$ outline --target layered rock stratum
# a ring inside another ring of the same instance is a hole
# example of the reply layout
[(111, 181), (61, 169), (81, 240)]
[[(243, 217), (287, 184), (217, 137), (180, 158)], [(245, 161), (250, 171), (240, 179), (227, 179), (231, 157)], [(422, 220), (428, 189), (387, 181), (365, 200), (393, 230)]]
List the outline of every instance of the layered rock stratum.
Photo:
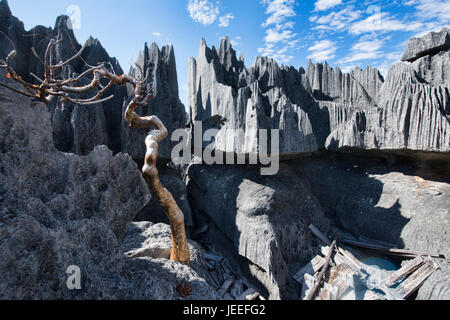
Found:
[[(449, 65), (448, 30), (444, 29), (439, 35), (426, 36), (424, 40), (412, 39), (405, 55), (417, 54), (421, 56), (412, 63), (398, 62), (391, 67), (385, 80), (376, 68), (368, 67), (364, 70), (357, 68), (349, 73), (343, 73), (338, 67), (332, 68), (326, 63), (308, 63), (307, 69), (281, 66), (273, 59), (259, 56), (251, 67), (246, 68), (242, 60), (238, 60), (228, 38), (223, 39), (218, 49), (208, 47), (202, 39), (197, 60), (191, 58), (189, 64), (191, 121), (203, 121), (219, 115), (223, 120), (216, 128), (220, 130), (215, 142), (215, 148), (220, 151), (249, 154), (258, 152), (260, 144), (256, 143), (251, 131), (259, 129), (280, 129), (280, 154), (286, 156), (311, 152), (321, 149), (336, 150), (348, 148), (391, 150), (404, 149), (443, 152), (450, 152), (450, 129), (448, 103), (449, 99)], [(241, 129), (243, 133), (232, 139), (226, 139), (227, 129)]]

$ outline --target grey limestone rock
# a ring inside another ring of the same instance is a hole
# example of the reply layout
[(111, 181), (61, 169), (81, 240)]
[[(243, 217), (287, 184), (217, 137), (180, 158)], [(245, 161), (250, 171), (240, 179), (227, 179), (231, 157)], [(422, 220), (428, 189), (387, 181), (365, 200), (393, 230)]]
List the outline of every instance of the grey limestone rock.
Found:
[[(148, 106), (144, 108), (140, 108), (136, 111), (142, 115), (156, 115), (163, 121), (169, 132), (169, 137), (159, 144), (159, 159), (171, 160), (171, 151), (174, 145), (170, 138), (173, 131), (179, 128), (185, 128), (187, 122), (185, 109), (179, 98), (177, 73), (174, 49), (172, 45), (167, 45), (159, 49), (156, 43), (152, 43), (149, 48), (146, 43), (144, 49), (140, 54), (136, 62), (137, 67), (131, 68), (129, 74), (135, 77), (146, 79), (152, 84), (152, 91), (155, 98), (150, 100)], [(122, 152), (128, 153), (135, 159), (143, 160), (146, 152), (144, 141), (147, 135), (148, 129), (130, 129), (126, 123), (122, 123)], [(132, 98), (133, 94), (129, 87), (128, 97)], [(125, 112), (125, 108), (121, 111)]]
[[(147, 233), (127, 229), (135, 216), (152, 198), (142, 174), (130, 156), (120, 153), (115, 156), (106, 146), (98, 146), (87, 157), (57, 151), (53, 143), (50, 114), (45, 106), (0, 87), (0, 299), (180, 299), (175, 287), (184, 281), (196, 291), (191, 298), (198, 299), (216, 299), (214, 289), (208, 285), (200, 251), (195, 244), (191, 244), (193, 268), (171, 261), (146, 257), (126, 257), (121, 244), (130, 244), (129, 237), (134, 237), (132, 243), (136, 246), (156, 247), (160, 243), (170, 243), (170, 226), (157, 226), (155, 232)], [(81, 289), (70, 290), (67, 285), (69, 266), (79, 266), (81, 274)], [(2, 72), (0, 79), (6, 78)]]
[(422, 37), (410, 39), (407, 46), (402, 58), (402, 61), (412, 62), (424, 56), (437, 53), (441, 51), (450, 49), (450, 33), (448, 28), (444, 28), (439, 32), (431, 32)]
[[(260, 176), (258, 168), (248, 166), (238, 167), (231, 167), (192, 165), (188, 168), (188, 193), (196, 210), (209, 216), (220, 230), (233, 242), (236, 253), (250, 261), (249, 267), (253, 269), (252, 273), (263, 285), (269, 293), (271, 299), (290, 298), (286, 289), (289, 275), (288, 264), (302, 262), (311, 257), (311, 238), (307, 231), (309, 224), (313, 223), (326, 231), (330, 222), (325, 218), (319, 203), (309, 191), (307, 184), (301, 179), (294, 177), (290, 168), (284, 165), (277, 176)], [(213, 183), (215, 188), (208, 187)]]
[[(298, 70), (281, 67), (272, 59), (258, 57), (253, 66), (247, 69), (242, 60), (238, 60), (228, 38), (222, 40), (218, 51), (214, 46), (210, 49), (206, 44), (205, 39), (201, 41), (197, 60), (191, 58), (189, 62), (189, 90), (191, 117), (191, 122), (200, 121), (206, 121), (218, 115), (225, 121), (214, 128), (219, 131), (214, 142), (214, 148), (220, 151), (241, 154), (254, 154), (259, 151), (261, 141), (255, 140), (256, 130), (263, 129), (279, 129), (281, 138), (279, 149), (281, 155), (293, 153), (307, 153), (317, 150), (317, 144), (308, 114), (300, 107), (290, 101), (285, 84), (285, 79), (299, 85), (302, 77), (297, 79), (290, 73), (299, 74)], [(272, 145), (269, 141), (268, 151), (272, 150)]]

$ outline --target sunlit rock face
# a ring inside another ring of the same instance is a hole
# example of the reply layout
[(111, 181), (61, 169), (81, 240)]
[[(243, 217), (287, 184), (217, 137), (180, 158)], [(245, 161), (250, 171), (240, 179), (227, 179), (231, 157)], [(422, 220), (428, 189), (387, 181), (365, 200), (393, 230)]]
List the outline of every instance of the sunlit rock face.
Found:
[[(252, 67), (246, 69), (243, 58), (237, 59), (229, 39), (225, 38), (221, 43), (219, 49), (208, 47), (205, 40), (201, 41), (197, 60), (191, 58), (189, 62), (189, 90), (191, 117), (191, 121), (195, 127), (195, 121), (207, 121), (213, 117), (219, 116), (223, 121), (217, 123), (213, 128), (220, 130), (215, 139), (215, 149), (226, 152), (231, 152), (239, 154), (254, 154), (260, 150), (261, 142), (255, 137), (258, 129), (280, 129), (279, 154), (304, 153), (315, 151), (318, 147), (308, 115), (300, 106), (295, 104), (289, 99), (288, 94), (296, 86), (301, 86), (301, 73), (297, 70), (278, 65), (274, 60), (266, 58), (258, 58)], [(230, 133), (234, 129), (242, 130), (230, 138)], [(268, 141), (268, 151), (272, 150), (272, 142)]]
[[(156, 115), (163, 121), (169, 132), (169, 137), (159, 144), (159, 159), (171, 160), (171, 151), (174, 145), (170, 138), (173, 131), (179, 128), (185, 128), (187, 120), (185, 108), (179, 98), (177, 71), (174, 49), (172, 45), (167, 45), (159, 48), (156, 43), (152, 43), (149, 48), (145, 43), (144, 51), (140, 52), (135, 66), (130, 69), (129, 74), (136, 78), (146, 79), (150, 85), (150, 89), (154, 95), (154, 99), (151, 99), (147, 107), (140, 108), (136, 111), (141, 115)], [(148, 129), (132, 129), (124, 122), (122, 122), (122, 137), (121, 141), (122, 145), (122, 152), (128, 153), (135, 159), (143, 159), (146, 152), (144, 141), (148, 133)], [(132, 98), (134, 94), (130, 85), (128, 89), (128, 101)], [(123, 114), (125, 112), (126, 104), (124, 104)]]
[(347, 119), (339, 123), (329, 136), (326, 144), (328, 149), (334, 150), (345, 147), (354, 147), (366, 149), (403, 149), (444, 152), (450, 152), (450, 59), (449, 34), (447, 29), (443, 29), (440, 34), (430, 33), (421, 38), (411, 39), (402, 60), (412, 62), (398, 62), (391, 66), (385, 81), (373, 97), (375, 104), (371, 108), (366, 107), (347, 115)]

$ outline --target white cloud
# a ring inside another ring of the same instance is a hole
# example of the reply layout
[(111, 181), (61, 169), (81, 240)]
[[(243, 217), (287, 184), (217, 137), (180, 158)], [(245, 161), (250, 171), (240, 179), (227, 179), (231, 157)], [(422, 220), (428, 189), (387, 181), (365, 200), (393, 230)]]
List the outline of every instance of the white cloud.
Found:
[(219, 14), (219, 10), (218, 6), (213, 4), (207, 0), (189, 0), (188, 4), (187, 9), (191, 18), (195, 21), (200, 23), (204, 25), (208, 25), (215, 22)]
[(445, 24), (450, 22), (450, 0), (410, 0), (405, 2), (405, 5), (414, 6), (418, 12), (417, 11), (417, 16), (422, 19), (427, 20), (436, 20), (440, 22)]
[(152, 32), (152, 35), (156, 37), (162, 37), (163, 35), (159, 32)]
[(219, 18), (219, 27), (228, 27), (230, 23), (231, 20), (234, 19), (234, 15), (229, 13), (229, 14), (226, 15)]
[(240, 36), (236, 36), (235, 38), (230, 40), (231, 45), (234, 47), (235, 47), (239, 45), (239, 40), (240, 42), (241, 38)]
[(349, 6), (339, 11), (329, 13), (328, 15), (320, 16), (321, 17), (315, 16), (310, 17), (310, 21), (318, 24), (312, 29), (321, 30), (340, 31), (348, 29), (351, 25), (351, 23), (360, 18), (362, 14), (362, 11), (356, 10), (353, 6)]
[(268, 56), (282, 63), (286, 63), (295, 58), (287, 52), (297, 44), (298, 40), (294, 38), (298, 35), (291, 30), (294, 29), (295, 23), (289, 19), (296, 16), (296, 13), (294, 9), (295, 4), (295, 0), (262, 0), (261, 3), (267, 6), (265, 12), (268, 17), (262, 24), (262, 28), (266, 28), (266, 34), (264, 38), (264, 47), (258, 49), (259, 53), (264, 56)]
[(291, 39), (297, 35), (297, 34), (292, 32), (291, 30), (287, 30), (277, 31), (273, 29), (269, 29), (266, 31), (266, 35), (264, 39), (266, 43), (270, 43), (285, 42)]
[(383, 44), (383, 40), (376, 39), (368, 41), (366, 40), (361, 40), (357, 43), (351, 48), (352, 53), (346, 57), (340, 59), (337, 63), (341, 64), (345, 64), (352, 63), (358, 61), (364, 60), (375, 59), (379, 58), (383, 56), (383, 52), (380, 50)]
[(342, 3), (342, 0), (318, 0), (315, 4), (315, 11), (322, 11), (327, 10), (336, 6)]
[(374, 14), (363, 20), (357, 22), (353, 24), (350, 28), (350, 33), (354, 34), (358, 34), (377, 31), (381, 32), (390, 31), (414, 31), (419, 29), (424, 26), (421, 22), (416, 22), (404, 23), (391, 17), (387, 12), (383, 12)]
[(336, 50), (337, 50), (336, 43), (329, 40), (324, 40), (320, 41), (316, 41), (314, 45), (309, 48), (308, 47), (308, 51), (311, 51), (311, 55), (308, 56), (308, 58), (314, 60), (318, 62), (329, 60), (334, 58)]
[(262, 0), (262, 4), (267, 4), (266, 14), (270, 15), (269, 16), (266, 21), (261, 25), (266, 28), (272, 24), (278, 24), (284, 22), (287, 18), (296, 16), (294, 9), (294, 0)]

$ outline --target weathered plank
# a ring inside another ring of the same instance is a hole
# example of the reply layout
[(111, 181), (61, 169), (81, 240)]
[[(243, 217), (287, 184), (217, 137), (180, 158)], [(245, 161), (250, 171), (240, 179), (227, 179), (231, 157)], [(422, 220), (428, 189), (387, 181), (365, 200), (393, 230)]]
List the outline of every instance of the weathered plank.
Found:
[(252, 288), (249, 288), (239, 297), (235, 300), (245, 300), (252, 301), (257, 299), (260, 295), (257, 291)]
[(304, 300), (308, 295), (310, 291), (314, 286), (316, 282), (316, 277), (313, 276), (313, 275), (306, 273), (303, 276), (302, 288), (301, 295), (301, 299)]
[(206, 261), (206, 265), (208, 269), (208, 271), (212, 271), (215, 270), (215, 266), (213, 264)]
[(318, 273), (325, 263), (325, 258), (324, 258), (319, 255), (315, 256), (310, 262), (297, 272), (293, 277), (299, 284), (303, 284), (304, 277), (303, 277), (305, 273), (311, 274), (315, 274), (317, 271)]
[(397, 283), (402, 281), (410, 274), (416, 270), (426, 262), (422, 256), (419, 256), (414, 259), (409, 261), (402, 267), (398, 270), (390, 275), (384, 282), (385, 287), (391, 287), (395, 285)]
[(338, 250), (344, 257), (346, 259), (350, 262), (351, 265), (350, 266), (355, 268), (359, 270), (359, 271), (364, 268), (364, 265), (357, 259), (356, 259), (352, 253), (340, 247), (338, 247)]
[(221, 281), (219, 280), (216, 272), (211, 272), (209, 273), (211, 278), (216, 285), (215, 286), (216, 289), (220, 287)]
[(355, 273), (353, 271), (348, 265), (343, 264), (332, 268), (330, 272), (330, 277), (328, 281), (324, 286), (324, 287), (320, 292), (318, 297), (322, 300), (340, 300), (349, 289), (350, 287), (354, 287), (353, 277)]
[(331, 242), (327, 237), (326, 235), (325, 235), (317, 228), (312, 224), (309, 227), (309, 228), (312, 234), (324, 243), (324, 244), (329, 245), (331, 244)]
[(391, 248), (395, 247), (395, 244), (393, 244), (386, 242), (369, 238), (361, 235), (357, 238), (363, 242), (370, 243), (378, 244), (378, 245)]
[(408, 297), (418, 289), (423, 283), (434, 271), (438, 269), (438, 267), (430, 257), (423, 266), (416, 271), (403, 282), (399, 286), (396, 291), (397, 296), (402, 299), (406, 299)]
[(218, 293), (222, 298), (228, 290), (229, 290), (233, 283), (235, 279), (233, 278), (235, 277), (232, 277), (226, 280), (218, 291)]
[(363, 300), (376, 301), (382, 300), (386, 300), (387, 299), (380, 295), (375, 293), (376, 292), (371, 291), (367, 290), (364, 295)]
[(341, 242), (354, 247), (358, 247), (372, 250), (380, 252), (388, 255), (392, 255), (405, 257), (414, 258), (418, 256), (428, 256), (445, 260), (450, 263), (450, 259), (446, 259), (445, 255), (441, 254), (432, 254), (420, 252), (409, 250), (393, 248), (386, 247), (372, 243), (356, 241), (354, 240), (343, 239), (339, 241)]

